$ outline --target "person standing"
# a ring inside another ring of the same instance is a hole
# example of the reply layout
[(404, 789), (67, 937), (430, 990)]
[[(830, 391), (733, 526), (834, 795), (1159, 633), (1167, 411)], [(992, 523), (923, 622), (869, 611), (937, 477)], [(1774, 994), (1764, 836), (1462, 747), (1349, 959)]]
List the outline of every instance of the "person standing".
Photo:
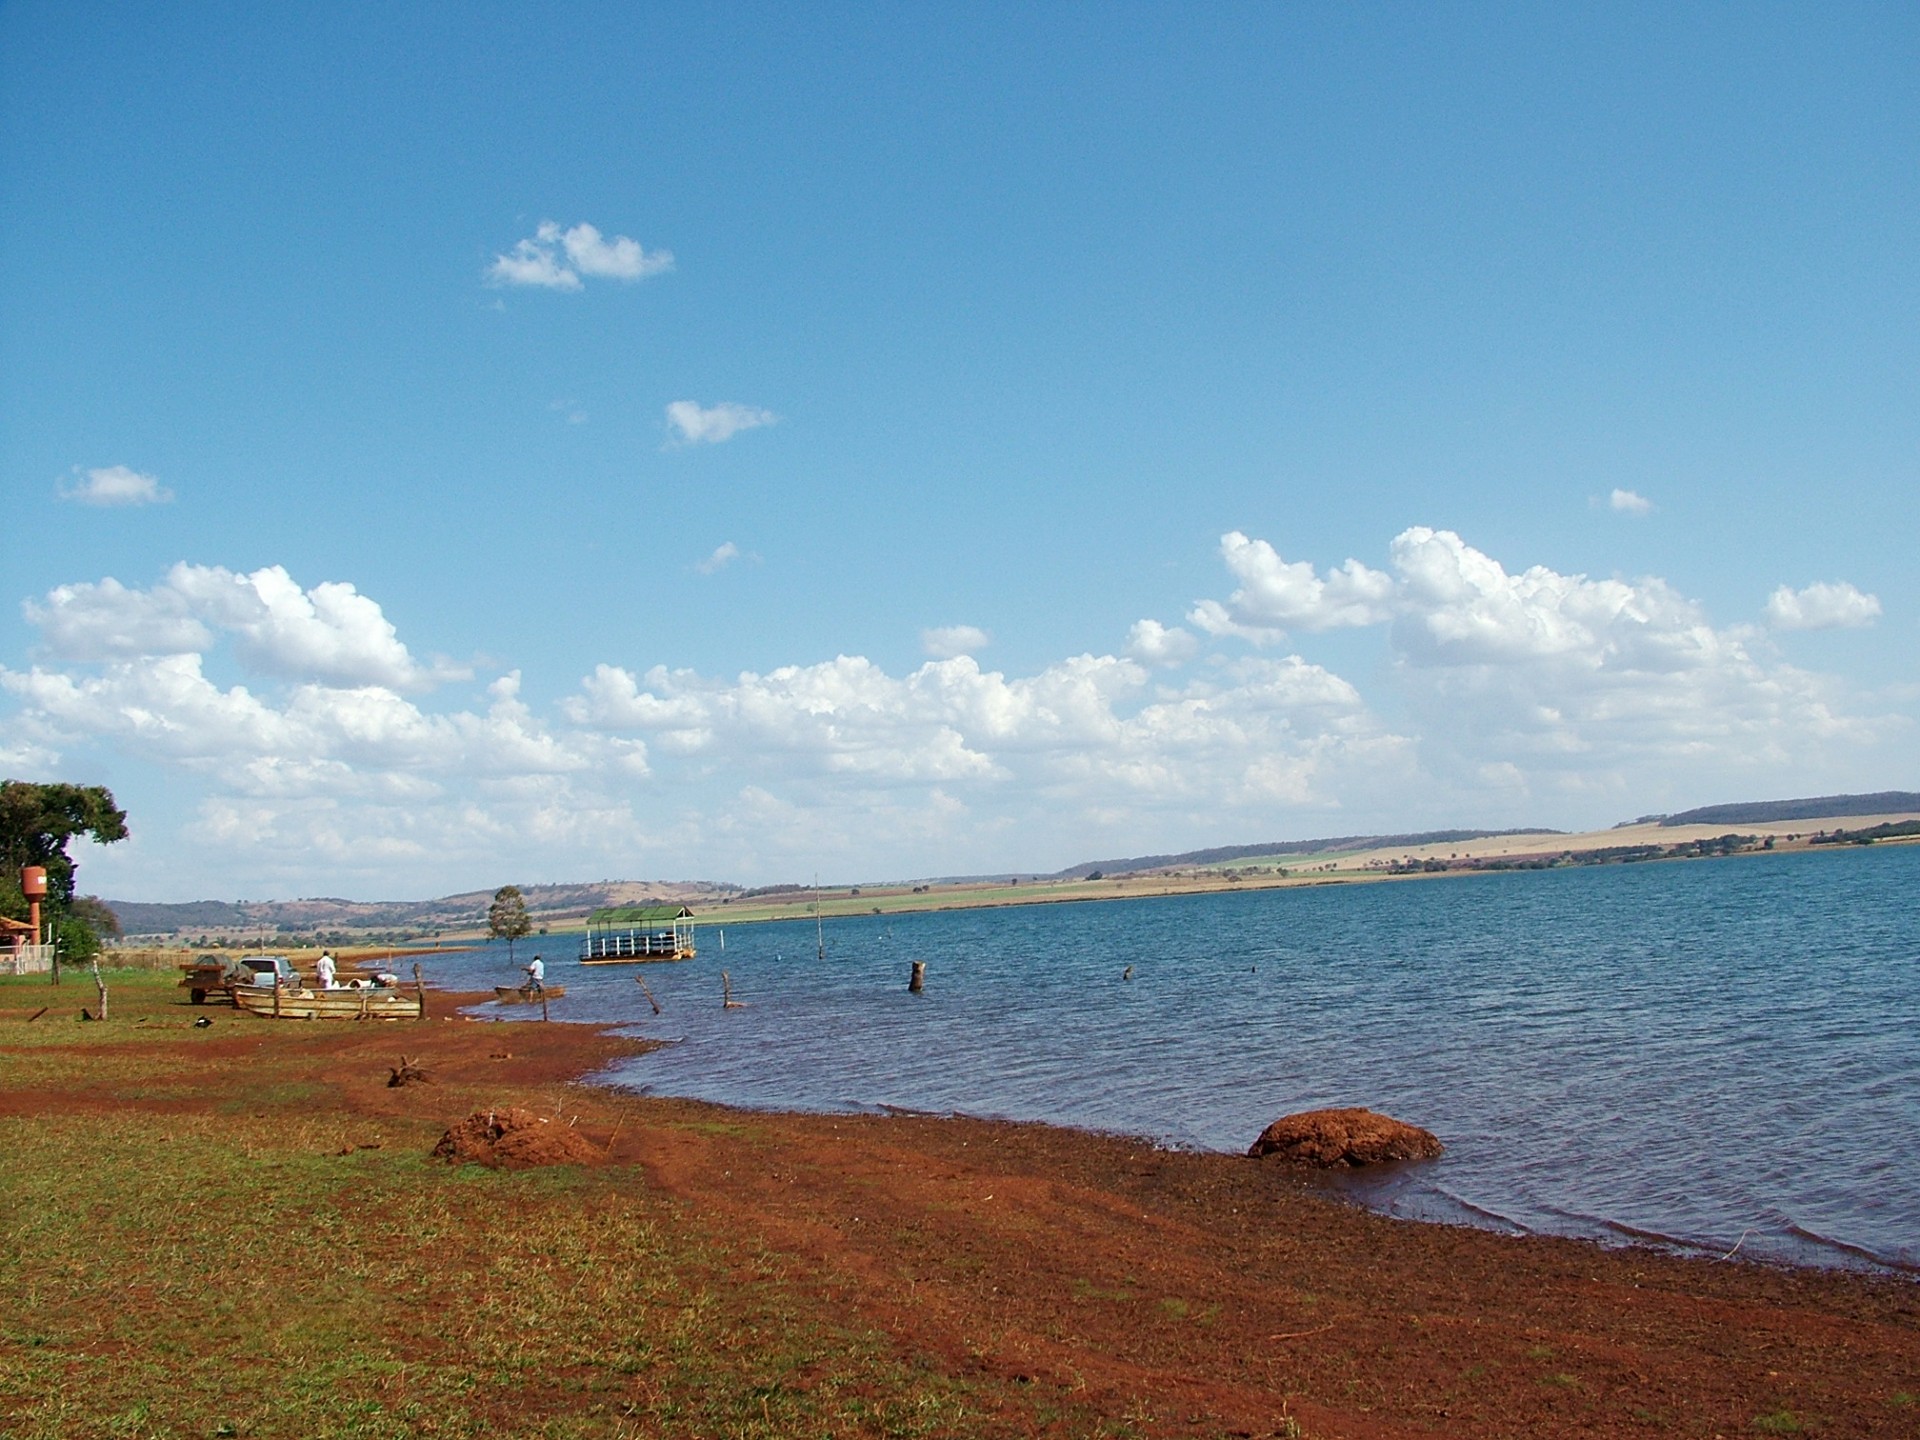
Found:
[(318, 988), (322, 990), (330, 990), (335, 988), (336, 964), (330, 953), (323, 949), (316, 966), (316, 977)]
[(528, 977), (527, 988), (531, 991), (538, 992), (544, 989), (544, 962), (537, 953), (525, 968)]

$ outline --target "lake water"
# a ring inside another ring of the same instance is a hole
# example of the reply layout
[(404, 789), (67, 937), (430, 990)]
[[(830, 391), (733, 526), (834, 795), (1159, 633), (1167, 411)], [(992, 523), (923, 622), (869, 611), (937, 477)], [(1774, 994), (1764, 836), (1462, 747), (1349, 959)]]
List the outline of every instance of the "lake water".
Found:
[[(1920, 1271), (1920, 847), (1889, 847), (1342, 886), (826, 921), (826, 960), (817, 959), (812, 921), (726, 927), (701, 924), (698, 959), (680, 964), (582, 969), (571, 936), (519, 942), (520, 959), (543, 946), (568, 1019), (618, 1022), (671, 1046), (621, 1063), (599, 1079), (635, 1090), (759, 1108), (912, 1110), (1037, 1120), (1145, 1136), (1170, 1145), (1239, 1152), (1277, 1115), (1317, 1106), (1366, 1105), (1432, 1129), (1448, 1146), (1444, 1158), (1345, 1184), (1363, 1202), (1396, 1214), (1820, 1264), (1867, 1262)], [(511, 978), (503, 946), (433, 962), (438, 984), (493, 984)], [(910, 961), (927, 961), (927, 991), (907, 993)], [(722, 968), (747, 1009), (720, 1009)], [(642, 975), (665, 1010), (656, 1018), (633, 980)]]

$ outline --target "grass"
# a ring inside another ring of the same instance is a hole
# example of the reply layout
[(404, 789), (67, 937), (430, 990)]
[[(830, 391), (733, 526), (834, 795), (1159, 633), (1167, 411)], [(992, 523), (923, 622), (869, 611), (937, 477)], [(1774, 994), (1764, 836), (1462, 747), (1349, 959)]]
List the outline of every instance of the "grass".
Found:
[[(29, 1440), (79, 1435), (300, 1437), (537, 1436), (560, 1440), (647, 1435), (908, 1437), (1028, 1432), (1031, 1408), (1011, 1385), (946, 1370), (854, 1325), (782, 1277), (777, 1260), (709, 1233), (629, 1169), (456, 1170), (427, 1158), (435, 1128), (407, 1119), (356, 1117), (326, 1101), (327, 1087), (275, 1073), (272, 1038), (252, 1060), (193, 1066), (191, 1030), (167, 975), (109, 977), (116, 1019), (103, 1026), (49, 1016), (23, 1025), (16, 981), (1, 984), (0, 1088), (14, 1095), (71, 1092), (118, 1102), (0, 1115), (0, 1435)], [(1085, 1415), (1063, 1433), (1097, 1433), (1098, 1421)], [(177, 1104), (198, 1085), (203, 1104)]]

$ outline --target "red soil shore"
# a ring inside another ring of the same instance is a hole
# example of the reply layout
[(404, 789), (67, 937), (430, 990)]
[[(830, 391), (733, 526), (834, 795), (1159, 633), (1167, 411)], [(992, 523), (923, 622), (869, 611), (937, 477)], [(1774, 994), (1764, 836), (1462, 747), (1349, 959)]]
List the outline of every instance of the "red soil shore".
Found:
[[(382, 1143), (410, 1142), (486, 1109), (563, 1113), (604, 1159), (760, 1253), (826, 1318), (878, 1330), (940, 1372), (1057, 1392), (1059, 1406), (1153, 1435), (1486, 1436), (1809, 1433), (1920, 1436), (1920, 1286), (1907, 1279), (1677, 1258), (1663, 1253), (1389, 1220), (1326, 1197), (1284, 1162), (1157, 1150), (1138, 1142), (1047, 1127), (937, 1118), (767, 1114), (633, 1096), (575, 1082), (635, 1045), (582, 1026), (433, 1019), (417, 1025), (278, 1024), (217, 1012), (217, 1030), (179, 1038), (180, 1068), (268, 1053), (279, 1077), (298, 1077)], [(0, 1113), (31, 1114), (89, 1107), (86, 1093), (0, 1089)], [(385, 1083), (401, 1050), (433, 1080), (392, 1089)], [(212, 1092), (155, 1100), (156, 1107), (216, 1106)], [(447, 1255), (446, 1264), (485, 1264), (485, 1257)], [(444, 1017), (455, 997), (432, 997)]]

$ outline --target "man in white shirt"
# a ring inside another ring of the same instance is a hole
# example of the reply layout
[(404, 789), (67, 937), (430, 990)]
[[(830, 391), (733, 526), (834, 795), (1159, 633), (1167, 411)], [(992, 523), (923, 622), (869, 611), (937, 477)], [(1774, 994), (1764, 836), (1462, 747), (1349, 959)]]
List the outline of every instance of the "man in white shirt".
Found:
[(536, 992), (544, 989), (544, 962), (537, 953), (525, 968), (528, 977), (527, 988)]
[(316, 978), (318, 986), (321, 990), (330, 990), (335, 988), (336, 964), (329, 952), (323, 951), (316, 965)]

